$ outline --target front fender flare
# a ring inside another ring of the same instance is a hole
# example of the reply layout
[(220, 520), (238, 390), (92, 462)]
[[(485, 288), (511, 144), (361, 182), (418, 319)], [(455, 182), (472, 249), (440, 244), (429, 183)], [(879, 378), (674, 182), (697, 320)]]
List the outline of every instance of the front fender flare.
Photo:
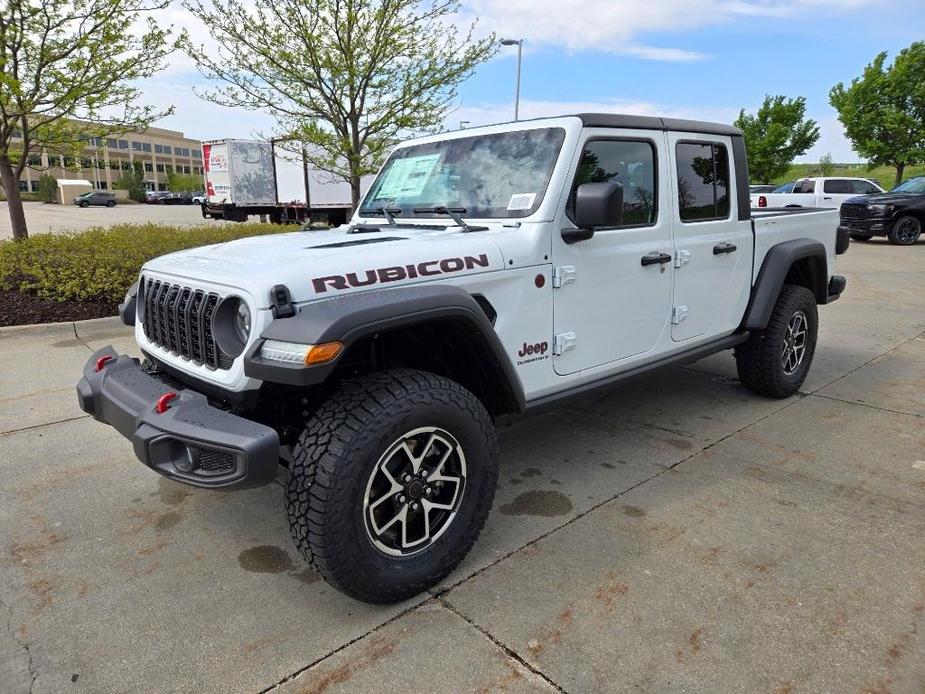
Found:
[[(434, 284), (369, 291), (303, 304), (295, 317), (275, 320), (261, 332), (260, 338), (244, 357), (245, 375), (266, 381), (301, 386), (320, 384), (332, 373), (340, 359), (356, 341), (375, 334), (434, 321), (453, 320), (465, 325), (473, 339), (470, 348), (476, 350), (499, 387), (503, 390), (503, 399), (510, 412), (523, 412), (525, 405), (523, 386), (492, 325), (479, 305), (470, 293), (456, 286)], [(262, 342), (269, 339), (304, 344), (319, 344), (336, 341), (342, 342), (345, 346), (338, 358), (331, 362), (314, 366), (288, 365), (261, 359), (259, 355)]]

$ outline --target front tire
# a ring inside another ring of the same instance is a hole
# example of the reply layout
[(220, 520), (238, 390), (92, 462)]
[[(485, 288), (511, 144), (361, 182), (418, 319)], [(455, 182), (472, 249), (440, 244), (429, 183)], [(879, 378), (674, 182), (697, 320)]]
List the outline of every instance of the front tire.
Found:
[(754, 393), (773, 398), (786, 398), (797, 392), (804, 382), (813, 358), (817, 340), (818, 316), (815, 296), (807, 287), (784, 284), (765, 330), (753, 332), (748, 341), (735, 348), (735, 356), (739, 378), (744, 387)]
[(466, 556), (482, 529), (493, 500), (498, 471), (496, 433), (489, 413), (473, 394), (451, 380), (425, 372), (401, 369), (379, 372), (345, 384), (318, 409), (305, 428), (295, 446), (286, 493), (286, 507), (291, 534), (298, 551), (327, 582), (348, 595), (370, 603), (392, 603), (412, 597), (443, 579)]
[(910, 215), (900, 217), (896, 220), (888, 233), (888, 238), (891, 244), (906, 246), (915, 244), (920, 238), (922, 231), (922, 225), (921, 220)]

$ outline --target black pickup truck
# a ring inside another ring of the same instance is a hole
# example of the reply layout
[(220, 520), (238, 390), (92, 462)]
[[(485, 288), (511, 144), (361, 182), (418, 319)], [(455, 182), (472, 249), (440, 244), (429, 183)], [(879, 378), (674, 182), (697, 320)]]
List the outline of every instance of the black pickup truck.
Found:
[(917, 176), (906, 181), (889, 191), (845, 200), (840, 209), (840, 225), (847, 229), (852, 239), (862, 241), (870, 240), (874, 236), (886, 236), (894, 245), (913, 245), (920, 239), (925, 221), (925, 176)]

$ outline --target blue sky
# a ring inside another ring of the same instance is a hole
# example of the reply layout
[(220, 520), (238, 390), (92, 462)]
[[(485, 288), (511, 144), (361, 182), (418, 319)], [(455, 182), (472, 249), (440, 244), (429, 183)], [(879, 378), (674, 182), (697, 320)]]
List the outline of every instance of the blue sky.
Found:
[[(675, 116), (731, 122), (742, 108), (754, 111), (766, 93), (806, 97), (808, 115), (821, 123), (822, 140), (802, 160), (815, 161), (827, 151), (838, 161), (857, 161), (828, 102), (828, 90), (838, 81), (850, 82), (879, 51), (887, 50), (891, 57), (913, 41), (925, 39), (925, 3), (921, 0), (886, 0), (875, 5), (861, 0), (605, 0), (465, 0), (462, 20), (478, 19), (478, 29), (525, 40), (521, 94), (522, 118), (592, 110)], [(148, 100), (173, 102), (178, 112), (160, 124), (199, 138), (246, 137), (271, 130), (272, 124), (263, 114), (225, 109), (201, 101), (193, 93), (192, 86), (204, 84), (187, 60), (176, 57), (169, 70), (147, 84)], [(465, 119), (474, 125), (512, 119), (516, 47), (503, 49), (460, 88), (460, 107), (446, 119), (452, 129)], [(178, 6), (169, 10), (170, 20), (197, 36), (205, 32)]]

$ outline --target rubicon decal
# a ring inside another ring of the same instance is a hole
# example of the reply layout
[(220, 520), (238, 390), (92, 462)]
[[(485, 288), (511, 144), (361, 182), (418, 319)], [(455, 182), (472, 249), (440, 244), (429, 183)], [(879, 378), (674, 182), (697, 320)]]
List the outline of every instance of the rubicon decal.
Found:
[(385, 283), (470, 270), (477, 268), (488, 268), (490, 263), (486, 253), (475, 256), (453, 257), (400, 266), (393, 266), (368, 270), (364, 272), (313, 278), (311, 282), (316, 293), (326, 293), (329, 289), (340, 290), (374, 285), (378, 283)]

